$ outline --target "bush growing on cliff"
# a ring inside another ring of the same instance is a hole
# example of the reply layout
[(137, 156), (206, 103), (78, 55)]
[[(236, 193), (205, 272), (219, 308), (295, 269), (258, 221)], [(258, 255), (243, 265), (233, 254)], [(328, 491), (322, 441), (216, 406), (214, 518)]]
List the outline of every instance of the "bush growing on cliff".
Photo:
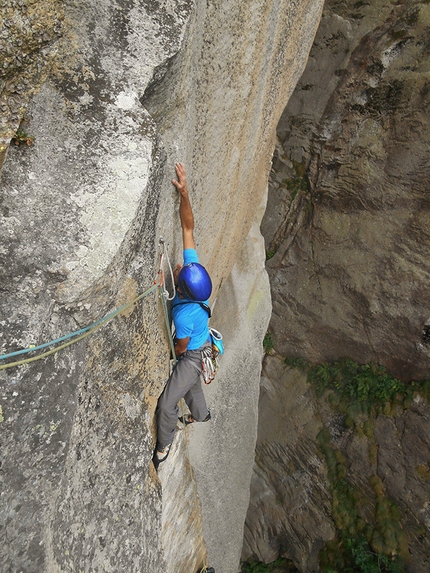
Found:
[(332, 542), (330, 549), (332, 558), (330, 565), (324, 562), (324, 555), (321, 559), (321, 571), (324, 573), (404, 573), (404, 567), (397, 557), (392, 559), (384, 555), (380, 554), (374, 552), (364, 537), (354, 537), (340, 542)]
[[(306, 373), (308, 381), (320, 398), (324, 395), (331, 408), (344, 415), (344, 425), (349, 428), (354, 427), (360, 437), (368, 439), (368, 465), (374, 474), (369, 477), (369, 484), (374, 494), (369, 496), (369, 489), (349, 472), (348, 452), (333, 446), (331, 429), (323, 427), (317, 437), (319, 455), (326, 465), (331, 497), (331, 513), (336, 530), (336, 537), (327, 543), (320, 553), (320, 565), (322, 573), (404, 573), (403, 559), (408, 557), (408, 539), (402, 527), (402, 516), (400, 508), (386, 493), (383, 481), (378, 474), (377, 459), (378, 445), (375, 435), (375, 422), (379, 414), (394, 415), (399, 412), (398, 407), (408, 408), (416, 393), (429, 399), (430, 381), (404, 383), (390, 375), (383, 366), (372, 364), (360, 364), (346, 359), (335, 362), (313, 365), (300, 359), (286, 359), (285, 363)], [(427, 464), (421, 464), (416, 473), (424, 480), (429, 474)]]
[(267, 331), (264, 337), (263, 342), (263, 348), (265, 353), (267, 354), (271, 354), (274, 348), (274, 342), (272, 333), (268, 331)]
[(242, 573), (298, 573), (298, 570), (293, 566), (291, 562), (283, 558), (278, 558), (278, 559), (268, 564), (261, 562), (253, 560), (252, 559), (247, 562), (243, 562), (241, 565)]
[(416, 391), (420, 392), (428, 399), (430, 395), (430, 381), (417, 382), (403, 382), (390, 375), (383, 366), (376, 364), (360, 364), (348, 359), (344, 359), (331, 363), (324, 363), (313, 365), (302, 360), (286, 358), (285, 363), (290, 366), (306, 372), (308, 379), (315, 389), (318, 396), (322, 396), (327, 391), (331, 391), (335, 394), (330, 401), (338, 410), (346, 414), (347, 418), (352, 418), (360, 413), (368, 413), (374, 408), (377, 413), (389, 414), (392, 409), (397, 405), (409, 406)]

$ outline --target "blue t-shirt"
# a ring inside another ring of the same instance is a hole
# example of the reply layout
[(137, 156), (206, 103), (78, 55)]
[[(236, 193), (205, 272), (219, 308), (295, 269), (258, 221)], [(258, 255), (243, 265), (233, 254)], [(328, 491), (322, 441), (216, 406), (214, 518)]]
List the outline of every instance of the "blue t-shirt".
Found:
[[(177, 292), (172, 302), (172, 318), (175, 326), (176, 338), (181, 339), (191, 337), (186, 350), (196, 350), (209, 340), (208, 315), (207, 311), (194, 301), (184, 298), (179, 298)], [(197, 263), (199, 262), (197, 253), (195, 249), (185, 249), (183, 253), (184, 255), (184, 265), (191, 263)], [(179, 304), (188, 301), (191, 303), (183, 304)]]

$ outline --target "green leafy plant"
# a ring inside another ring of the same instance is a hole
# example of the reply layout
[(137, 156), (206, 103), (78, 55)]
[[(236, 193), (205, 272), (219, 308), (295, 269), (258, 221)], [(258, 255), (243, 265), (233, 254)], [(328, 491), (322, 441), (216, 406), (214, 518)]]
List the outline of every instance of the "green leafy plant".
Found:
[(278, 558), (278, 559), (268, 564), (254, 560), (250, 560), (241, 564), (242, 572), (245, 573), (272, 573), (276, 570), (277, 572), (284, 571), (290, 573), (297, 571), (290, 562), (283, 558)]
[[(344, 415), (345, 427), (353, 427), (361, 437), (367, 438), (369, 462), (376, 472), (368, 479), (374, 495), (369, 497), (367, 490), (348, 477), (349, 463), (344, 453), (333, 446), (329, 429), (324, 427), (317, 436), (318, 452), (326, 464), (331, 496), (331, 511), (336, 530), (336, 537), (327, 543), (320, 553), (320, 566), (323, 573), (404, 573), (403, 558), (408, 555), (408, 542), (401, 525), (402, 517), (399, 507), (386, 494), (383, 483), (376, 471), (378, 445), (374, 434), (375, 422), (378, 414), (393, 415), (399, 407), (408, 408), (416, 392), (429, 399), (430, 381), (414, 382), (403, 382), (390, 375), (383, 366), (375, 364), (359, 364), (346, 358), (332, 363), (311, 364), (299, 358), (286, 358), (284, 363), (305, 373), (317, 396), (324, 396), (333, 409)], [(430, 479), (430, 472), (426, 463), (416, 467), (417, 475), (424, 480)]]
[(414, 382), (403, 382), (390, 375), (383, 366), (375, 364), (359, 364), (349, 359), (343, 359), (329, 364), (329, 362), (313, 365), (299, 358), (286, 358), (284, 363), (307, 373), (308, 382), (311, 383), (319, 397), (328, 392), (335, 393), (336, 397), (331, 399), (331, 403), (352, 419), (360, 413), (368, 413), (373, 409), (378, 413), (390, 414), (397, 405), (409, 406), (416, 390), (429, 399), (430, 391), (430, 381)]
[(353, 538), (346, 538), (341, 541), (329, 542), (326, 547), (331, 544), (331, 557), (329, 566), (324, 564), (324, 556), (321, 557), (321, 571), (324, 573), (404, 573), (404, 567), (402, 561), (397, 557), (391, 557), (375, 552), (363, 536), (357, 536)]
[(263, 342), (263, 348), (265, 353), (268, 354), (272, 354), (274, 350), (274, 343), (273, 336), (271, 332), (267, 331), (264, 337)]
[(12, 138), (13, 143), (17, 146), (18, 146), (22, 143), (26, 143), (28, 147), (29, 146), (33, 145), (35, 137), (29, 135), (21, 128), (19, 128), (14, 134)]

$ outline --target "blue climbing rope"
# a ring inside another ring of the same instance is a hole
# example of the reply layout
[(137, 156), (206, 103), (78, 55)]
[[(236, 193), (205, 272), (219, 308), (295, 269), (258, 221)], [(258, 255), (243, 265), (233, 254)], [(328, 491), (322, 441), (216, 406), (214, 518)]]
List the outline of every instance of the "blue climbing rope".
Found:
[(0, 370), (29, 363), (46, 357), (79, 341), (93, 333), (116, 316), (122, 313), (128, 308), (132, 306), (141, 299), (145, 297), (159, 287), (157, 283), (150, 288), (142, 293), (132, 301), (123, 305), (119, 308), (102, 318), (86, 327), (51, 341), (35, 347), (30, 347), (25, 349), (0, 356), (0, 360), (27, 353), (34, 352), (53, 345), (68, 339), (73, 339), (68, 342), (36, 356), (0, 365)]

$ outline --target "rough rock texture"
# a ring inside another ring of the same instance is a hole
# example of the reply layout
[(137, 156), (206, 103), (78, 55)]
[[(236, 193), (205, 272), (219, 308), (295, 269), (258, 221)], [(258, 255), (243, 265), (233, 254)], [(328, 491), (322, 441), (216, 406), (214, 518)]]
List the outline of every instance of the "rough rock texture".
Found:
[[(251, 486), (251, 499), (245, 527), (243, 558), (255, 557), (266, 562), (274, 561), (280, 554), (292, 560), (301, 572), (320, 572), (320, 551), (335, 535), (338, 516), (334, 517), (335, 505), (344, 502), (341, 492), (334, 501), (338, 485), (329, 479), (327, 459), (321, 446), (321, 436), (327, 433), (327, 445), (342, 467), (342, 472), (354, 494), (360, 517), (373, 528), (372, 544), (382, 552), (391, 544), (394, 553), (402, 553), (407, 573), (421, 573), (427, 569), (430, 552), (429, 459), (430, 406), (427, 400), (417, 393), (410, 407), (405, 410), (398, 408), (394, 413), (361, 419), (354, 428), (346, 428), (344, 415), (333, 409), (327, 396), (318, 399), (302, 373), (285, 365), (280, 356), (267, 356), (264, 362), (259, 410), (258, 434), (255, 466)], [(395, 518), (382, 524), (380, 511), (393, 511)]]
[(0, 200), (1, 258), (1, 352), (11, 351), (48, 341), (88, 324), (134, 298), (153, 283), (159, 263), (158, 240), (163, 235), (172, 258), (182, 255), (177, 195), (171, 184), (174, 160), (186, 163), (197, 225), (196, 236), (201, 259), (212, 274), (217, 305), (213, 321), (223, 329), (228, 348), (217, 380), (209, 394), (215, 422), (208, 428), (194, 428), (189, 447), (196, 469), (198, 496), (189, 479), (183, 434), (179, 433), (171, 456), (157, 477), (150, 461), (154, 444), (153, 412), (168, 373), (169, 351), (161, 305), (154, 293), (88, 338), (42, 361), (1, 371), (3, 476), (1, 561), (5, 571), (140, 571), (195, 571), (207, 561), (206, 546), (212, 566), (226, 573), (237, 572), (256, 438), (256, 416), (263, 336), (269, 319), (270, 296), (259, 231), (276, 123), (303, 69), (320, 16), (322, 3), (313, 1), (192, 2), (125, 2), (105, 1), (52, 3), (8, 2), (18, 20), (17, 6), (35, 10), (35, 20), (24, 24), (33, 32), (40, 17), (53, 9), (52, 20), (63, 24), (40, 52), (28, 45), (32, 60), (20, 67), (11, 60), (10, 77), (25, 75), (33, 61), (41, 76), (22, 89), (19, 113), (12, 118), (7, 105), (2, 119), (7, 137), (24, 113), (29, 118), (24, 131), (35, 139), (33, 145), (10, 146), (3, 169)]
[(284, 551), (302, 571), (318, 571), (318, 552), (335, 534), (326, 461), (315, 455), (321, 449), (314, 439), (321, 429), (328, 429), (332, 447), (345, 457), (346, 476), (368, 502), (367, 519), (376, 512), (377, 494), (368, 481), (372, 475), (384, 482), (383, 494), (397, 504), (408, 547), (407, 572), (427, 570), (429, 556), (428, 483), (428, 427), (430, 412), (427, 401), (418, 395), (409, 410), (376, 418), (370, 437), (345, 429), (344, 416), (333, 410), (325, 400), (317, 400), (302, 375), (282, 364), (279, 357), (301, 357), (314, 363), (348, 356), (361, 363), (374, 362), (385, 365), (391, 374), (408, 381), (429, 378), (429, 272), (430, 221), (429, 202), (429, 70), (428, 57), (430, 10), (427, 2), (340, 2), (328, 0), (306, 69), (281, 119), (270, 180), (268, 206), (262, 226), (269, 258), (267, 265), (271, 283), (273, 311), (271, 326), (277, 356), (266, 356), (261, 391), (258, 438), (250, 504), (246, 524), (243, 557), (256, 556), (268, 562)]
[[(152, 160), (160, 153), (149, 116), (139, 103), (138, 94), (143, 92), (154, 67), (179, 48), (187, 13), (183, 4), (170, 11), (176, 34), (159, 23), (163, 13), (152, 19), (147, 8), (96, 2), (83, 5), (63, 4), (69, 27), (63, 54), (27, 110), (30, 132), (35, 138), (34, 146), (11, 147), (3, 170), (1, 204), (2, 254), (1, 345), (4, 352), (51, 340), (86, 325), (137, 296), (152, 283), (155, 273), (157, 216), (161, 162)], [(155, 294), (83, 342), (34, 365), (2, 371), (3, 445), (3, 525), (2, 562), (6, 571), (68, 571), (80, 568), (93, 571), (160, 570), (165, 566), (161, 546), (161, 486), (149, 467), (153, 445), (152, 416), (162, 380), (167, 376), (167, 346)]]
[(326, 468), (316, 452), (315, 442), (317, 434), (323, 427), (321, 419), (317, 416), (318, 408), (305, 377), (286, 367), (278, 357), (266, 357), (261, 382), (258, 430), (255, 465), (251, 486), (251, 500), (246, 522), (243, 554), (244, 560), (252, 556), (268, 563), (274, 561), (281, 553), (293, 560), (300, 571), (318, 571), (318, 553), (325, 541), (334, 536), (334, 527), (330, 520), (330, 500)]
[(194, 433), (191, 443), (191, 460), (194, 466), (202, 504), (203, 530), (208, 550), (209, 562), (218, 571), (234, 572), (239, 562), (242, 543), (244, 522), (249, 502), (249, 490), (253, 464), (256, 435), (259, 391), (255, 383), (256, 374), (261, 371), (261, 343), (268, 325), (271, 308), (270, 300), (267, 296), (269, 285), (264, 266), (264, 244), (259, 229), (259, 212), (257, 212), (257, 222), (253, 225), (228, 279), (224, 284), (217, 302), (215, 325), (222, 331), (226, 347), (231, 350), (223, 356), (218, 382), (211, 385), (206, 393), (212, 408), (213, 424), (205, 426), (203, 431)]
[(279, 148), (272, 175), (273, 184), (263, 232), (274, 255), (268, 263), (274, 299), (272, 326), (277, 338), (277, 347), (283, 353), (316, 361), (349, 356), (361, 362), (383, 363), (393, 374), (406, 379), (425, 378), (429, 373), (430, 355), (427, 335), (430, 303), (428, 250), (430, 245), (429, 183), (430, 178), (428, 109), (430, 93), (428, 54), (430, 8), (427, 3), (403, 1), (394, 6), (389, 1), (366, 4), (329, 2), (306, 70), (283, 116), (278, 129)]
[(36, 93), (46, 78), (58, 47), (58, 39), (64, 34), (64, 12), (62, 3), (55, 0), (2, 0), (0, 18), (0, 170), (3, 163), (11, 137), (15, 137), (20, 130), (22, 141), (26, 142), (24, 126), (19, 130), (21, 122), (25, 117), (25, 110), (31, 97)]

